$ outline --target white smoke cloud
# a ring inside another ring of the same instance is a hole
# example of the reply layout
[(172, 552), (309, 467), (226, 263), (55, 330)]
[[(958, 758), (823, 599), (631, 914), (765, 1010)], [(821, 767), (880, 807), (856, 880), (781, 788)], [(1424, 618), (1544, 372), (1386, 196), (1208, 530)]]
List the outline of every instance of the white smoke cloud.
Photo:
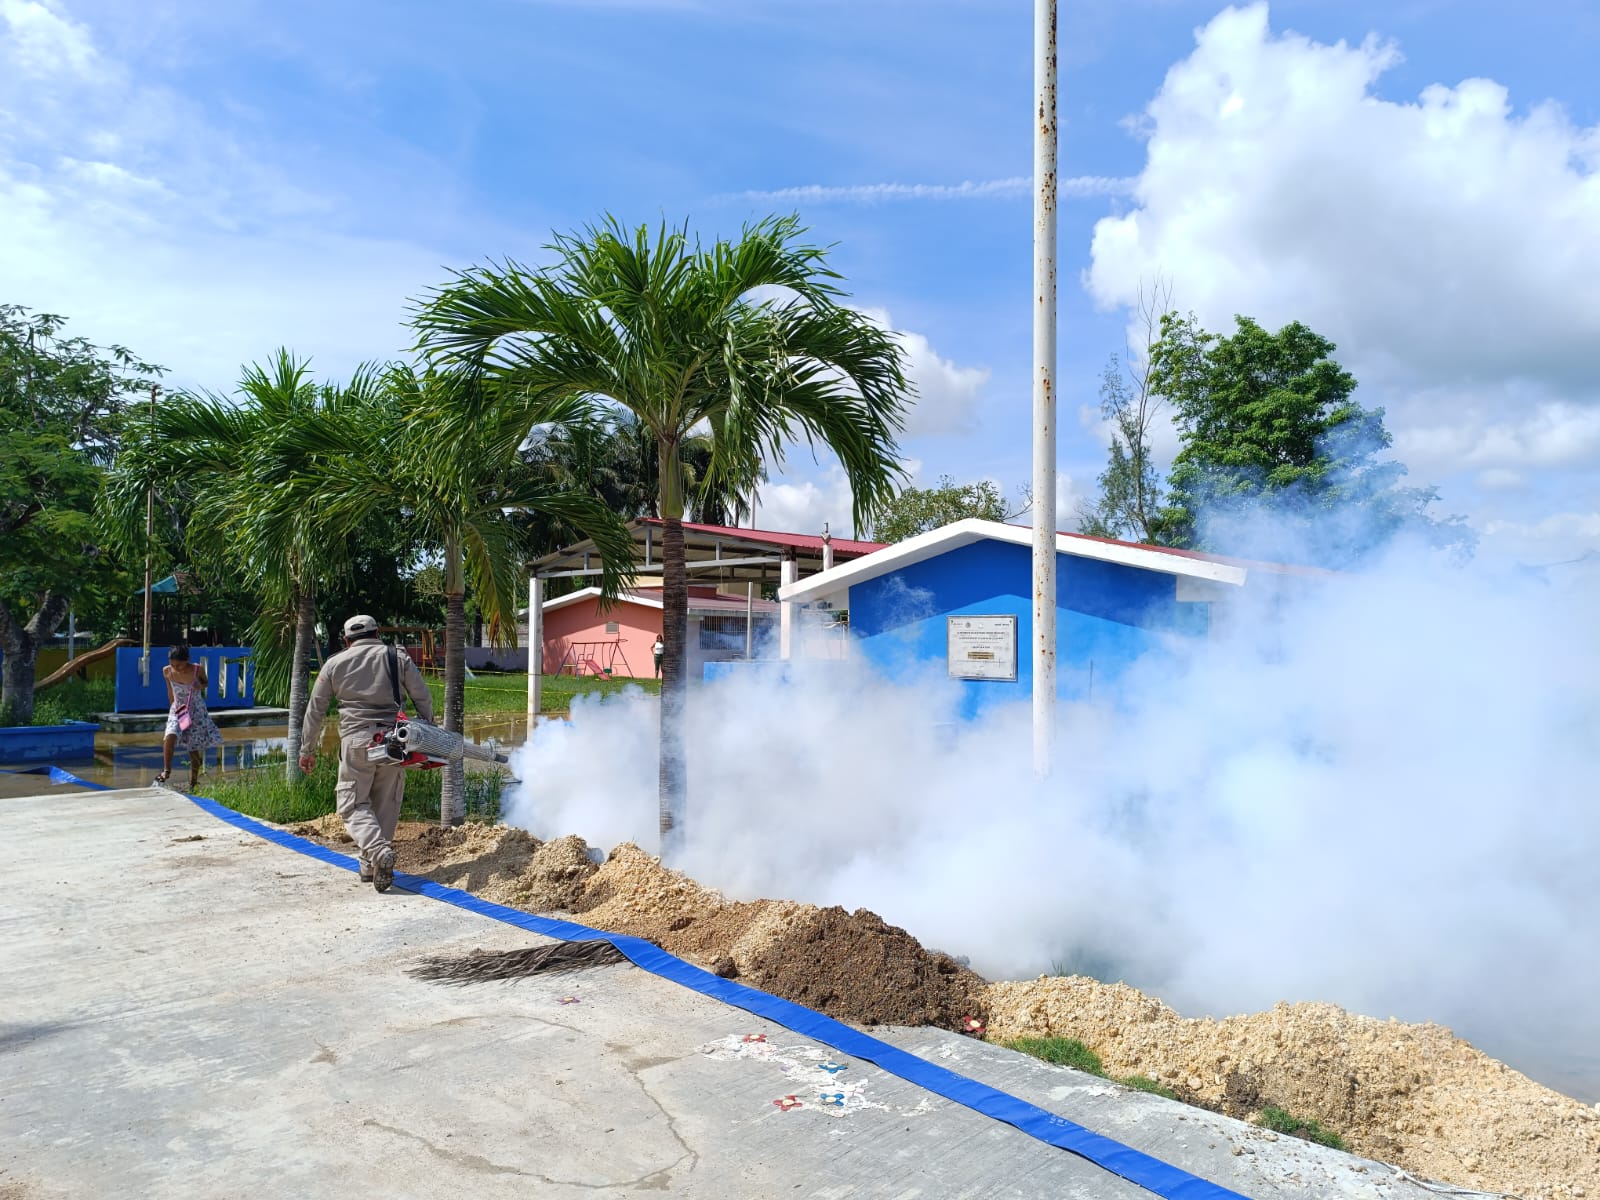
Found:
[[(810, 664), (786, 685), (767, 675), (706, 688), (692, 695), (688, 837), (681, 866), (735, 898), (778, 897), (872, 909), (929, 945), (968, 956), (987, 976), (1013, 978), (1084, 966), (1148, 989), (1190, 1014), (1259, 1010), (1279, 1000), (1329, 1000), (1368, 1014), (1445, 1022), (1492, 1054), (1589, 1100), (1600, 1098), (1600, 896), (1593, 884), (1600, 832), (1592, 785), (1600, 770), (1600, 640), (1585, 593), (1593, 574), (1493, 575), (1486, 567), (1446, 568), (1409, 549), (1377, 571), (1325, 584), (1278, 610), (1247, 613), (1183, 664), (1139, 667), (1112, 696), (1062, 712), (1056, 774), (1043, 784), (1032, 777), (1026, 704), (962, 723), (942, 669), (891, 686), (856, 664)], [(526, 785), (508, 816), (543, 836), (576, 832), (605, 847), (623, 839), (656, 845), (655, 702), (638, 696), (576, 706), (570, 725), (541, 730), (515, 763)]]

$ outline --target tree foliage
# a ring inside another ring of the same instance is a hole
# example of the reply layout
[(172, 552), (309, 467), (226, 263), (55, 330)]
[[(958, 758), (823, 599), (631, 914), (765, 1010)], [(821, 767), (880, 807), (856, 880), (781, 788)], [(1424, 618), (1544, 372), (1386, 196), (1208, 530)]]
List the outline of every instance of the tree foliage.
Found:
[(1466, 550), (1472, 541), (1460, 518), (1436, 520), (1426, 513), (1437, 497), (1436, 488), (1402, 487), (1405, 465), (1381, 456), (1391, 443), (1382, 409), (1366, 409), (1353, 398), (1357, 380), (1333, 358), (1335, 344), (1296, 321), (1274, 333), (1240, 315), (1235, 333), (1225, 337), (1206, 332), (1191, 318), (1169, 313), (1161, 318), (1161, 336), (1151, 355), (1151, 389), (1170, 400), (1181, 441), (1170, 476), (1167, 503), (1160, 517), (1160, 532), (1169, 544), (1207, 549), (1248, 549), (1265, 517), (1273, 526), (1271, 540), (1332, 566), (1352, 565), (1405, 529), (1421, 534), (1437, 545)]
[[(432, 356), (487, 375), (500, 412), (510, 416), (501, 434), (519, 446), (553, 403), (577, 398), (630, 411), (653, 443), (657, 465), (656, 510), (663, 522), (663, 637), (660, 788), (663, 841), (674, 841), (681, 831), (685, 771), (683, 745), (687, 584), (681, 524), (691, 490), (748, 496), (768, 463), (779, 460), (798, 440), (836, 453), (850, 482), (858, 525), (867, 525), (902, 477), (895, 445), (909, 391), (898, 346), (887, 332), (845, 304), (823, 250), (806, 244), (796, 218), (772, 218), (746, 227), (738, 238), (701, 244), (682, 229), (625, 228), (614, 219), (554, 241), (552, 264), (538, 270), (511, 263), (471, 268), (425, 299), (415, 317), (423, 347)], [(704, 434), (710, 449), (696, 480), (689, 474), (691, 440)]]
[(1098, 481), (1101, 488), (1095, 504), (1079, 508), (1080, 532), (1095, 536), (1152, 543), (1162, 541), (1162, 490), (1151, 448), (1151, 429), (1168, 400), (1151, 382), (1163, 317), (1171, 310), (1172, 286), (1159, 275), (1150, 290), (1140, 285), (1137, 311), (1146, 343), (1136, 351), (1130, 346), (1125, 357), (1113, 356), (1103, 372), (1100, 391), (1102, 417), (1111, 425), (1108, 462)]
[(1010, 510), (997, 484), (988, 480), (958, 485), (951, 475), (941, 475), (934, 486), (927, 488), (906, 488), (886, 503), (871, 528), (871, 537), (878, 542), (894, 543), (963, 519), (974, 518), (992, 521), (1010, 520), (1028, 508), (1026, 502), (1016, 511)]
[(64, 319), (13, 305), (0, 305), (0, 458), (0, 648), (5, 654), (0, 699), (0, 724), (26, 724), (32, 720), (34, 669), (38, 647), (52, 636), (74, 604), (96, 607), (105, 617), (117, 612), (126, 600), (120, 593), (130, 581), (108, 546), (96, 516), (103, 471), (113, 453), (127, 406), (153, 386), (161, 371), (118, 345), (102, 349), (80, 337), (62, 337)]

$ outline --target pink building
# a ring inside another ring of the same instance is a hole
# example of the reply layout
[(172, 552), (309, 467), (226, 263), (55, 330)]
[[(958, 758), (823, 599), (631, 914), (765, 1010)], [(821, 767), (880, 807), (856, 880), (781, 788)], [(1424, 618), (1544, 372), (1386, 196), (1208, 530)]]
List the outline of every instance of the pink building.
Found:
[[(549, 674), (609, 675), (620, 678), (654, 678), (653, 646), (662, 629), (662, 594), (660, 588), (637, 588), (620, 596), (609, 608), (602, 611), (599, 588), (591, 587), (543, 603), (543, 664)], [(706, 662), (744, 659), (748, 647), (752, 657), (771, 656), (778, 631), (779, 603), (745, 595), (746, 585), (734, 585), (738, 593), (693, 584), (688, 588), (687, 677), (698, 679)], [(747, 617), (751, 625), (747, 643)]]

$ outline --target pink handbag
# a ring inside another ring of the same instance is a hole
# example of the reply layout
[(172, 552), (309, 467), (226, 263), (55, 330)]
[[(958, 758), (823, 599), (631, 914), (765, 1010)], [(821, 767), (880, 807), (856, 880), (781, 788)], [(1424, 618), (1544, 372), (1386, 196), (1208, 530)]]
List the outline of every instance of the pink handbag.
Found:
[(180, 731), (187, 731), (191, 725), (191, 719), (188, 704), (186, 703), (177, 709), (177, 723)]

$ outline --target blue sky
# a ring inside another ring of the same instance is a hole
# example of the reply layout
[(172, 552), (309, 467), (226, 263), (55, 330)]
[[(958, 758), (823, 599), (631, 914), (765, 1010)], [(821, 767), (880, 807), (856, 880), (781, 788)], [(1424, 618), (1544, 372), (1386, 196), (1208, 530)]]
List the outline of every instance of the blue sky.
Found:
[[(1010, 490), (1028, 477), (1031, 4), (1021, 0), (506, 0), (450, 6), (412, 2), (324, 4), (0, 0), (0, 299), (67, 314), (82, 335), (125, 344), (169, 366), (174, 384), (227, 388), (243, 363), (286, 343), (336, 378), (360, 361), (402, 353), (404, 304), (454, 267), (503, 256), (537, 261), (547, 237), (611, 212), (628, 221), (686, 220), (703, 235), (730, 234), (751, 217), (797, 209), (847, 278), (854, 301), (900, 331), (924, 396), (903, 448), (920, 477), (992, 478)], [(1273, 325), (1299, 318), (1336, 340), (1369, 405), (1385, 405), (1399, 456), (1483, 533), (1485, 553), (1547, 563), (1600, 547), (1600, 83), (1592, 68), (1600, 8), (1573, 0), (1520, 3), (1287, 0), (1233, 9), (1185, 0), (1063, 0), (1062, 175), (1086, 180), (1061, 206), (1062, 519), (1091, 491), (1105, 451), (1094, 393), (1106, 356), (1122, 349), (1134, 289), (1159, 272), (1212, 329), (1242, 311)], [(763, 494), (763, 524), (848, 529), (848, 500), (831, 465), (797, 457)]]

